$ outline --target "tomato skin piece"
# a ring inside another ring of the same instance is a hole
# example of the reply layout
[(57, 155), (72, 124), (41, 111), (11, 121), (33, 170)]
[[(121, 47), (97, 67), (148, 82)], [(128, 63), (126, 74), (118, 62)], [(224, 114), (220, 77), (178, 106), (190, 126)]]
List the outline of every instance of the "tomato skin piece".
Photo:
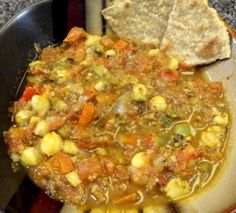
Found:
[(178, 71), (161, 71), (159, 77), (160, 79), (170, 81), (177, 81), (179, 79), (180, 75)]
[(27, 101), (31, 100), (31, 99), (36, 93), (36, 88), (31, 86), (27, 86), (29, 87), (25, 87), (27, 88), (25, 89), (21, 98), (21, 100)]
[(144, 142), (147, 147), (149, 147), (153, 146), (153, 140), (152, 136), (147, 136), (144, 138)]
[(95, 116), (96, 112), (96, 111), (95, 107), (93, 103), (86, 103), (83, 107), (82, 112), (79, 119), (78, 126), (79, 128), (83, 127), (81, 128), (86, 128), (93, 120)]

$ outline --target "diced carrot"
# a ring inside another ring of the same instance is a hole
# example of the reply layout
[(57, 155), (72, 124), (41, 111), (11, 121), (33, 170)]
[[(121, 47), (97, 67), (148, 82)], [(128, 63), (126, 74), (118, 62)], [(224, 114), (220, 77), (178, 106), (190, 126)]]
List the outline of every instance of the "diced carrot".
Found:
[(90, 87), (85, 93), (85, 95), (87, 98), (87, 100), (93, 100), (91, 99), (95, 98), (96, 94), (96, 89), (95, 91), (94, 87)]
[(119, 40), (114, 44), (113, 48), (120, 50), (123, 50), (127, 48), (129, 44), (127, 44), (129, 43), (125, 41), (121, 39)]
[(137, 144), (137, 137), (135, 135), (131, 134), (132, 135), (121, 135), (120, 138), (122, 142), (123, 143), (129, 145), (136, 146)]
[(31, 86), (28, 86), (24, 91), (22, 96), (21, 99), (26, 101), (31, 100), (31, 99), (36, 93), (36, 88)]
[(132, 203), (137, 202), (140, 198), (139, 194), (136, 192), (135, 192), (120, 198), (114, 201), (114, 204), (118, 205)]
[(163, 80), (176, 81), (179, 79), (179, 75), (180, 76), (178, 71), (161, 71), (159, 77), (159, 78)]
[(93, 120), (95, 116), (96, 112), (96, 111), (95, 107), (93, 103), (85, 103), (85, 106), (84, 104), (83, 109), (79, 119), (78, 126), (78, 127), (82, 127), (84, 128), (88, 126)]
[(69, 156), (69, 155), (66, 154), (62, 152), (60, 152), (50, 158), (48, 161), (48, 162), (51, 167), (57, 169), (59, 173), (63, 174), (63, 175), (68, 173), (72, 171), (74, 168), (73, 162), (72, 161)]
[(73, 43), (77, 41), (81, 41), (82, 39), (86, 37), (86, 33), (82, 28), (74, 27), (73, 27), (69, 32), (64, 40), (64, 42)]

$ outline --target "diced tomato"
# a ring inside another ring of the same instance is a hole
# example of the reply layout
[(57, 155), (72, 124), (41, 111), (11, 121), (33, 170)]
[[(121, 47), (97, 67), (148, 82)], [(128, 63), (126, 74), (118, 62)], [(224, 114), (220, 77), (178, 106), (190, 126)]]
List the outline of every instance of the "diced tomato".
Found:
[(104, 173), (102, 166), (100, 164), (98, 159), (96, 158), (92, 158), (88, 159), (85, 159), (78, 162), (76, 166), (77, 170), (77, 172), (81, 180), (84, 181), (92, 182), (93, 181), (99, 177)]
[(120, 50), (124, 50), (125, 49), (129, 46), (128, 42), (125, 41), (121, 39), (119, 40), (114, 44), (113, 48)]
[(49, 131), (51, 131), (56, 130), (60, 128), (64, 125), (65, 121), (63, 118), (62, 118), (56, 117), (58, 118), (53, 118), (53, 119), (49, 121)]
[(210, 83), (208, 88), (210, 93), (215, 97), (217, 97), (221, 96), (223, 90), (223, 86), (221, 82), (212, 82)]
[(110, 175), (114, 174), (116, 167), (114, 163), (111, 159), (107, 158), (103, 158), (102, 160), (101, 158), (101, 164), (104, 168), (104, 171), (109, 175)]
[(51, 167), (57, 169), (59, 173), (63, 174), (63, 175), (68, 173), (72, 171), (74, 168), (74, 166), (72, 160), (71, 161), (70, 156), (62, 152), (60, 152), (50, 158), (48, 161), (48, 162)]
[(168, 181), (168, 179), (164, 176), (159, 176), (158, 179), (158, 184), (161, 185), (166, 185)]
[(95, 107), (93, 103), (86, 103), (83, 107), (83, 109), (79, 119), (78, 126), (80, 128), (82, 127), (83, 128), (87, 127), (93, 120), (96, 113), (96, 111)]
[(27, 86), (29, 87), (25, 87), (27, 88), (25, 89), (21, 98), (21, 100), (23, 100), (27, 101), (31, 100), (31, 99), (36, 93), (36, 88), (31, 86)]
[(86, 33), (82, 28), (74, 27), (69, 31), (69, 32), (64, 40), (64, 42), (73, 43), (77, 41), (79, 41), (86, 37)]
[(76, 144), (78, 148), (85, 149), (90, 149), (90, 145), (87, 143), (81, 141), (77, 141)]
[(170, 81), (176, 81), (178, 80), (180, 76), (178, 71), (161, 71), (159, 77), (160, 79)]
[(147, 136), (144, 138), (144, 142), (147, 147), (149, 147), (153, 146), (153, 140), (152, 136)]
[(176, 154), (177, 164), (177, 168), (175, 168), (179, 171), (186, 169), (187, 165), (190, 160), (193, 160), (199, 157), (201, 153), (192, 146), (191, 145), (186, 148), (187, 149), (177, 151)]

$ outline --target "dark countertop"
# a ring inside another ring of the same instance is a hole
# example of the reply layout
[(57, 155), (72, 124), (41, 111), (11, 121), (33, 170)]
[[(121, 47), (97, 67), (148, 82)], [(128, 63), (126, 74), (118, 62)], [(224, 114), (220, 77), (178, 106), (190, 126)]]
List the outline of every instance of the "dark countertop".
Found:
[[(41, 1), (42, 0), (0, 0), (0, 27), (4, 25), (10, 18), (19, 12), (19, 11), (33, 3)], [(224, 17), (227, 22), (236, 30), (236, 0), (209, 0), (209, 4), (217, 10), (220, 15)]]

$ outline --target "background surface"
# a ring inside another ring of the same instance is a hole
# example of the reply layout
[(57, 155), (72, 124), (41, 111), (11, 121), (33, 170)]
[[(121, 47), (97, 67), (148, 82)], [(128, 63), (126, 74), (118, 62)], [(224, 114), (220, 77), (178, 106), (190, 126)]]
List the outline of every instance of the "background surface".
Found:
[[(32, 4), (33, 3), (41, 1), (39, 0), (0, 0), (0, 27), (1, 27), (13, 16), (26, 7)], [(224, 18), (233, 28), (236, 32), (236, 0), (209, 0), (209, 4), (217, 10), (220, 15), (224, 17)]]

